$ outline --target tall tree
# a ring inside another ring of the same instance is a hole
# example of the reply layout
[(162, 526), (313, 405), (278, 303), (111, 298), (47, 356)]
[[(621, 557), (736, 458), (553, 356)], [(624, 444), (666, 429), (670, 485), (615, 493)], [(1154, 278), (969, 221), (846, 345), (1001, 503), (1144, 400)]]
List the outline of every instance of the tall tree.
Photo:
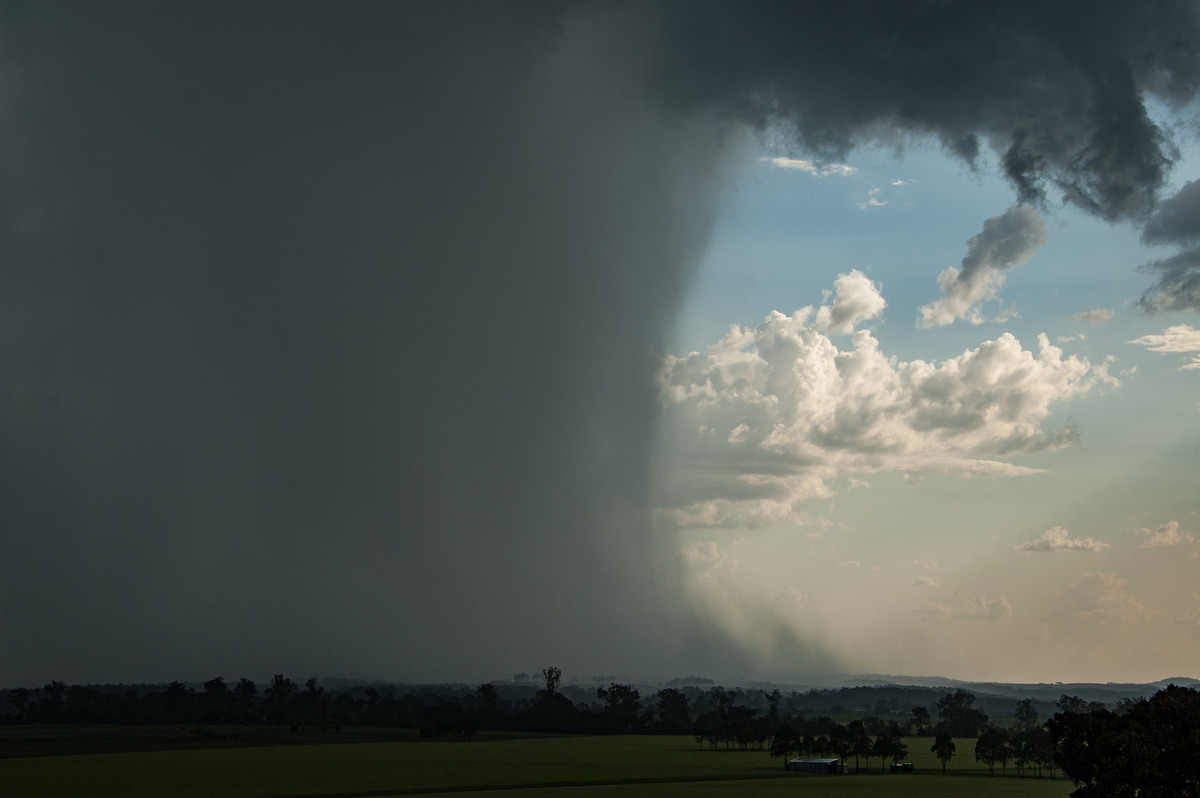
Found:
[(1038, 725), (1039, 716), (1035, 707), (1032, 699), (1024, 699), (1017, 702), (1014, 713), (1018, 730), (1024, 730), (1032, 728)]
[(832, 729), (828, 737), (827, 747), (835, 756), (844, 761), (853, 749), (853, 745), (850, 734), (847, 728), (840, 724), (836, 724)]
[(203, 683), (203, 696), (204, 710), (203, 717), (206, 722), (222, 722), (228, 719), (229, 706), (231, 695), (228, 685), (223, 678), (218, 676)]
[(641, 711), (640, 695), (639, 691), (626, 684), (618, 684), (614, 682), (607, 688), (597, 687), (597, 696), (605, 702), (604, 712), (614, 730), (620, 733), (630, 733), (635, 731)]
[(272, 723), (282, 723), (291, 719), (291, 703), (292, 695), (297, 691), (297, 686), (294, 681), (281, 674), (274, 674), (271, 685), (264, 690), (267, 701), (268, 717)]
[(975, 749), (975, 759), (983, 762), (989, 766), (989, 775), (994, 775), (994, 768), (997, 763), (1001, 763), (1002, 769), (1006, 769), (1006, 764), (1012, 757), (1011, 745), (1007, 734), (1004, 730), (989, 725), (977, 739)]
[(988, 722), (988, 716), (972, 706), (976, 699), (975, 695), (965, 690), (960, 689), (953, 693), (945, 695), (937, 701), (937, 705), (945, 731), (953, 737), (977, 737)]
[(911, 734), (916, 735), (922, 735), (927, 732), (931, 724), (931, 714), (928, 708), (924, 706), (912, 706), (910, 714), (910, 726)]
[(778, 720), (779, 716), (779, 708), (783, 694), (779, 689), (773, 689), (765, 695), (768, 706), (768, 718), (773, 721)]
[(786, 766), (793, 752), (799, 754), (802, 747), (800, 737), (796, 729), (785, 723), (776, 729), (772, 737), (770, 752), (771, 757), (782, 757)]
[(689, 700), (686, 694), (675, 688), (666, 688), (659, 691), (656, 696), (657, 722), (658, 732), (665, 734), (682, 734), (687, 732), (690, 726)]
[(938, 734), (930, 750), (934, 753), (941, 762), (944, 774), (948, 763), (955, 756), (956, 746), (952, 738), (949, 734), (943, 732)]
[(1056, 749), (1055, 759), (1066, 774), (1076, 782), (1075, 798), (1104, 798), (1108, 796), (1195, 796), (1200, 792), (1200, 691), (1171, 685), (1121, 714), (1102, 708), (1090, 708), (1085, 712), (1069, 711), (1056, 713), (1046, 724), (1050, 739)]
[(542, 674), (545, 685), (545, 692), (550, 695), (558, 694), (562, 673), (560, 668), (553, 666), (542, 669)]
[(233, 698), (238, 719), (242, 721), (255, 720), (261, 720), (261, 716), (257, 718), (253, 716), (254, 702), (257, 695), (257, 685), (251, 680), (244, 678), (240, 678), (237, 684), (232, 688)]
[(860, 768), (860, 757), (867, 757), (872, 756), (873, 744), (866, 732), (862, 721), (856, 720), (846, 725), (850, 741), (850, 750), (855, 757), (855, 766), (856, 770)]

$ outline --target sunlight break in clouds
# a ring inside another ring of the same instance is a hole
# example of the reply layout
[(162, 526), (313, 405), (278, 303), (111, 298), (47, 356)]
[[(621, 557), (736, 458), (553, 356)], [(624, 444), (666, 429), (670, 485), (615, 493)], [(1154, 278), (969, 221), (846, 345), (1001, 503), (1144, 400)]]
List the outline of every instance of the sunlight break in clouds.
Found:
[(760, 161), (770, 163), (773, 167), (778, 168), (801, 171), (814, 176), (823, 177), (831, 176), (846, 177), (851, 176), (857, 173), (857, 168), (841, 163), (826, 163), (808, 160), (783, 157), (762, 157)]
[[(1146, 347), (1151, 351), (1165, 353), (1180, 353), (1185, 354), (1200, 353), (1200, 330), (1184, 324), (1169, 327), (1160, 334), (1149, 334), (1128, 342)], [(1200, 354), (1193, 354), (1189, 362), (1179, 368), (1181, 370), (1200, 369)]]
[(1037, 552), (1059, 552), (1064, 551), (1087, 552), (1098, 552), (1110, 547), (1112, 545), (1089, 538), (1070, 538), (1068, 528), (1057, 526), (1045, 531), (1038, 539), (1016, 546), (1018, 550)]
[(924, 328), (946, 326), (961, 318), (977, 325), (985, 320), (978, 310), (981, 303), (994, 298), (1004, 281), (1004, 271), (1027, 261), (1032, 255), (1035, 248), (1046, 242), (1046, 231), (1042, 219), (1032, 207), (1016, 206), (1001, 215), (987, 219), (981, 232), (968, 240), (968, 254), (962, 259), (961, 268), (949, 267), (937, 277), (943, 295), (937, 300), (920, 308), (918, 326)]
[[(884, 354), (870, 332), (853, 328), (880, 315), (886, 305), (877, 287), (858, 271), (838, 277), (833, 304), (816, 309), (805, 306), (789, 316), (774, 311), (754, 330), (737, 326), (705, 352), (666, 358), (661, 375), (665, 420), (675, 437), (678, 460), (675, 486), (667, 486), (663, 518), (672, 525), (745, 526), (805, 522), (798, 506), (806, 500), (834, 495), (829, 482), (889, 470), (913, 475), (1008, 476), (1037, 472), (1005, 462), (1001, 458), (1062, 447), (1075, 441), (1074, 428), (1042, 429), (1053, 405), (1102, 384), (1117, 385), (1104, 364), (1094, 365), (1081, 356), (1066, 356), (1041, 334), (1036, 355), (1008, 333), (940, 364), (916, 360), (904, 363)], [(851, 334), (850, 346), (842, 351), (830, 337), (838, 332)]]

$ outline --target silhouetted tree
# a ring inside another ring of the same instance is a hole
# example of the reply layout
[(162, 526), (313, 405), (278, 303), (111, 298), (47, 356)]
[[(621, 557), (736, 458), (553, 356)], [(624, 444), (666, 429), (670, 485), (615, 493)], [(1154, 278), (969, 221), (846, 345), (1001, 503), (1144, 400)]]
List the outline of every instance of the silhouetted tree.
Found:
[(856, 770), (860, 768), (860, 757), (867, 757), (872, 756), (873, 744), (866, 732), (862, 721), (856, 720), (848, 723), (847, 728), (850, 744), (850, 752), (855, 756), (855, 766)]
[(635, 731), (641, 711), (640, 695), (638, 690), (634, 689), (629, 685), (614, 683), (608, 688), (599, 687), (596, 691), (597, 697), (605, 701), (604, 712), (613, 730), (619, 733), (630, 733)]
[(772, 739), (770, 753), (771, 757), (782, 757), (786, 766), (793, 752), (798, 754), (802, 752), (802, 745), (798, 732), (792, 726), (785, 724), (775, 730)]
[(16, 688), (9, 691), (7, 698), (8, 703), (13, 707), (16, 712), (17, 718), (17, 724), (26, 722), (27, 712), (32, 695), (32, 691), (26, 688)]
[(1050, 739), (1056, 749), (1055, 759), (1067, 775), (1075, 781), (1077, 788), (1072, 794), (1075, 798), (1107, 798), (1111, 796), (1146, 796), (1153, 798), (1200, 795), (1200, 691), (1171, 685), (1132, 707), (1124, 714), (1114, 713), (1102, 707), (1093, 707), (1084, 712), (1069, 711), (1056, 713), (1046, 724)]
[(228, 720), (228, 707), (231, 696), (227, 683), (222, 677), (216, 677), (203, 683), (203, 702), (204, 708), (202, 718), (206, 723), (218, 723)]
[(233, 699), (236, 715), (241, 721), (258, 720), (262, 719), (254, 716), (254, 703), (257, 696), (257, 686), (253, 681), (241, 677), (238, 682), (232, 689)]
[(943, 732), (938, 734), (930, 750), (935, 754), (942, 764), (943, 773), (945, 772), (948, 762), (955, 756), (956, 746), (952, 738), (949, 734)]
[(994, 768), (997, 763), (1001, 763), (1002, 769), (1006, 769), (1006, 764), (1012, 757), (1012, 749), (1008, 735), (1004, 730), (989, 725), (979, 737), (976, 742), (975, 751), (975, 759), (983, 762), (989, 766), (989, 775), (994, 775)]
[(657, 722), (657, 730), (664, 734), (680, 734), (685, 733), (689, 730), (691, 722), (689, 710), (689, 700), (686, 694), (675, 688), (666, 688), (659, 691), (656, 696)]
[(561, 669), (553, 665), (542, 670), (542, 674), (545, 684), (545, 692), (549, 694), (557, 694), (561, 679)]
[(49, 723), (60, 723), (63, 699), (66, 691), (66, 683), (59, 681), (52, 681), (39, 689), (43, 696), (38, 707), (42, 722)]
[(528, 730), (546, 731), (560, 733), (569, 733), (574, 731), (579, 714), (573, 703), (558, 691), (561, 678), (561, 669), (552, 666), (544, 669), (542, 673), (545, 683), (545, 689), (538, 691), (533, 702), (521, 717), (521, 725)]
[(773, 721), (779, 720), (779, 708), (782, 697), (782, 692), (776, 688), (765, 694), (768, 706), (768, 713), (767, 717)]
[(988, 722), (988, 716), (972, 706), (976, 699), (975, 695), (959, 688), (955, 693), (945, 695), (938, 700), (937, 704), (942, 721), (939, 728), (954, 737), (977, 737)]
[(269, 721), (276, 723), (291, 722), (291, 699), (297, 688), (296, 683), (280, 674), (274, 674), (271, 685), (264, 690), (267, 701), (267, 713)]
[(1032, 728), (1038, 725), (1038, 714), (1032, 699), (1025, 699), (1017, 702), (1014, 713), (1016, 721), (1016, 726), (1018, 730), (1024, 730)]
[(879, 734), (876, 738), (872, 747), (873, 755), (881, 757), (881, 769), (886, 769), (886, 760), (890, 759), (894, 764), (907, 756), (908, 750), (903, 740), (902, 730), (897, 725), (892, 725), (888, 730)]
[(489, 682), (481, 685), (475, 690), (476, 716), (476, 726), (481, 729), (496, 729), (500, 716), (499, 697), (495, 686)]
[(911, 718), (910, 723), (910, 733), (914, 735), (923, 735), (929, 730), (931, 723), (931, 715), (928, 708), (924, 706), (912, 706), (910, 714)]
[(836, 724), (833, 728), (828, 736), (827, 749), (840, 760), (845, 760), (853, 749), (853, 744), (850, 733), (846, 727), (840, 724)]
[(173, 723), (186, 723), (193, 722), (196, 702), (196, 694), (194, 689), (177, 681), (172, 681), (161, 695), (161, 706), (163, 714), (162, 722)]

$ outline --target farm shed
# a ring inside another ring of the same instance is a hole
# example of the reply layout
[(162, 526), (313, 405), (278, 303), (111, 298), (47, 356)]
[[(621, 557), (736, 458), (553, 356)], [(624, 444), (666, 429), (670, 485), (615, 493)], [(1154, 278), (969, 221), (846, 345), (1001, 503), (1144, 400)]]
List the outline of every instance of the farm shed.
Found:
[(785, 768), (790, 771), (827, 774), (837, 774), (846, 772), (845, 767), (838, 758), (801, 759), (797, 758), (787, 762)]

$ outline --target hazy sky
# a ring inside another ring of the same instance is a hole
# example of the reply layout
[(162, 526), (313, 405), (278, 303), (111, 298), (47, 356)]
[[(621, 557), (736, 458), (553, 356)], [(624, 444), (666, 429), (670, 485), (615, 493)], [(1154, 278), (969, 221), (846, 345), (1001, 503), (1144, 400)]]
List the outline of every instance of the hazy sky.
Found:
[(288, 675), (480, 681), (556, 664), (569, 676), (746, 678), (865, 671), (1011, 680), (1148, 680), (1193, 672), (1200, 650), (1200, 324), (1200, 149), (1197, 145), (1200, 15), (1193, 3), (756, 3), (0, 3), (0, 685)]

